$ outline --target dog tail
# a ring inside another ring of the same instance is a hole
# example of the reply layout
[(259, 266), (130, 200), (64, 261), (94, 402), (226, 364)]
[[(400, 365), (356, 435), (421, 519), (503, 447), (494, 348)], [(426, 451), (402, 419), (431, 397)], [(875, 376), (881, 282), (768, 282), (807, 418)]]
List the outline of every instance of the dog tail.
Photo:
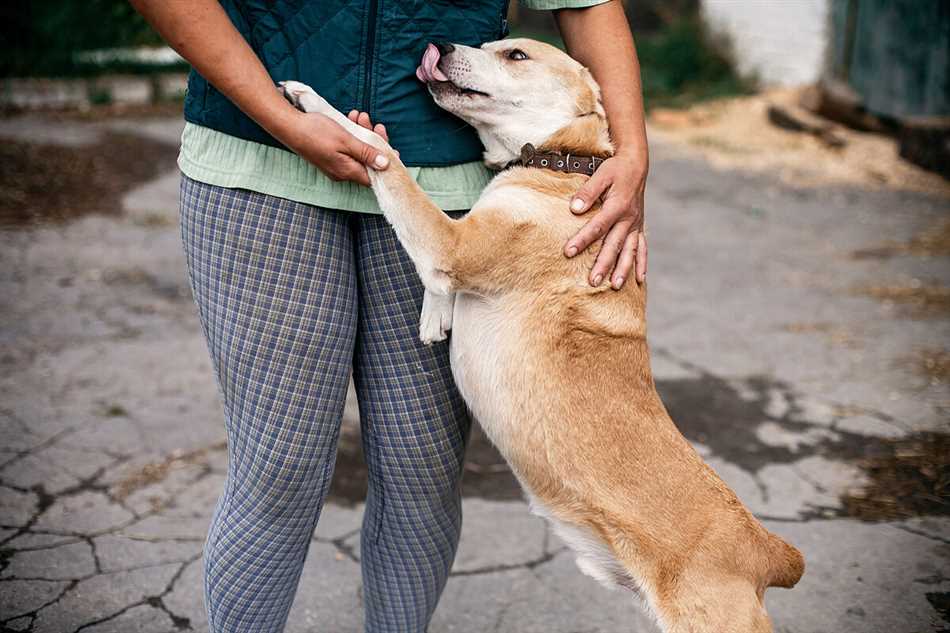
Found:
[(805, 559), (799, 550), (774, 534), (768, 532), (769, 564), (766, 579), (767, 586), (772, 587), (792, 588), (796, 585), (803, 575), (805, 568)]

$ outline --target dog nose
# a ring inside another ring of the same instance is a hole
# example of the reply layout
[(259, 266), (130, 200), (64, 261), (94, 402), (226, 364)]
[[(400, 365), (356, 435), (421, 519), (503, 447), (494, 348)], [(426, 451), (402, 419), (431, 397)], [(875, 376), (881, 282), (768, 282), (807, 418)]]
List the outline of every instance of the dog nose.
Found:
[(434, 44), (438, 50), (441, 55), (445, 55), (455, 50), (454, 45), (448, 42), (434, 42)]

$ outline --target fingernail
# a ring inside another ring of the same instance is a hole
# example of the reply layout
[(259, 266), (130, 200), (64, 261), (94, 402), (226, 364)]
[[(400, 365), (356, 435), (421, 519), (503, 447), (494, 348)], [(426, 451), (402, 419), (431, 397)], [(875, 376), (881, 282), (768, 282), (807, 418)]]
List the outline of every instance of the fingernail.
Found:
[(572, 245), (573, 246), (568, 247), (567, 251), (566, 252), (568, 257), (572, 257), (576, 255), (578, 251), (577, 252), (577, 247)]
[(613, 283), (613, 287), (618, 290), (621, 288), (624, 282), (624, 277), (621, 276), (616, 278)]
[(388, 166), (389, 162), (388, 158), (381, 154), (378, 154), (374, 161), (375, 166), (380, 169), (384, 169)]
[(598, 287), (603, 279), (603, 275), (599, 274), (593, 278), (593, 285)]
[(583, 209), (584, 205), (584, 201), (576, 197), (571, 204), (571, 209), (574, 211), (579, 211)]

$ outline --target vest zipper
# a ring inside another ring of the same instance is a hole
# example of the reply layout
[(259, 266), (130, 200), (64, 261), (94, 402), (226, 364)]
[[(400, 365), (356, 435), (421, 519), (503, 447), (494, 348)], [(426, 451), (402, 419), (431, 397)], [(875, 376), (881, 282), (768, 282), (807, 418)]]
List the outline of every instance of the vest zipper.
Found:
[(376, 26), (378, 6), (378, 0), (369, 0), (369, 19), (367, 31), (368, 35), (366, 58), (364, 74), (363, 97), (363, 105), (362, 110), (372, 115), (370, 111), (370, 92), (372, 85), (372, 71), (375, 52)]

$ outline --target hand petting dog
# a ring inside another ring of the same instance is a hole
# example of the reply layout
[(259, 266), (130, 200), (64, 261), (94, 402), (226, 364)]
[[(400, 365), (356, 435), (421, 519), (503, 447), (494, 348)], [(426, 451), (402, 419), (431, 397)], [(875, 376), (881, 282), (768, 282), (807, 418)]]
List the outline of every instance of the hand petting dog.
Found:
[(623, 154), (617, 154), (605, 161), (575, 195), (570, 206), (572, 212), (579, 214), (587, 212), (596, 200), (602, 199), (602, 207), (565, 245), (565, 256), (572, 257), (582, 251), (599, 238), (603, 238), (603, 244), (589, 276), (590, 284), (598, 287), (606, 275), (611, 274), (611, 287), (619, 290), (628, 278), (635, 265), (636, 280), (641, 284), (645, 279), (647, 264), (647, 244), (643, 228), (646, 169), (641, 159)]

